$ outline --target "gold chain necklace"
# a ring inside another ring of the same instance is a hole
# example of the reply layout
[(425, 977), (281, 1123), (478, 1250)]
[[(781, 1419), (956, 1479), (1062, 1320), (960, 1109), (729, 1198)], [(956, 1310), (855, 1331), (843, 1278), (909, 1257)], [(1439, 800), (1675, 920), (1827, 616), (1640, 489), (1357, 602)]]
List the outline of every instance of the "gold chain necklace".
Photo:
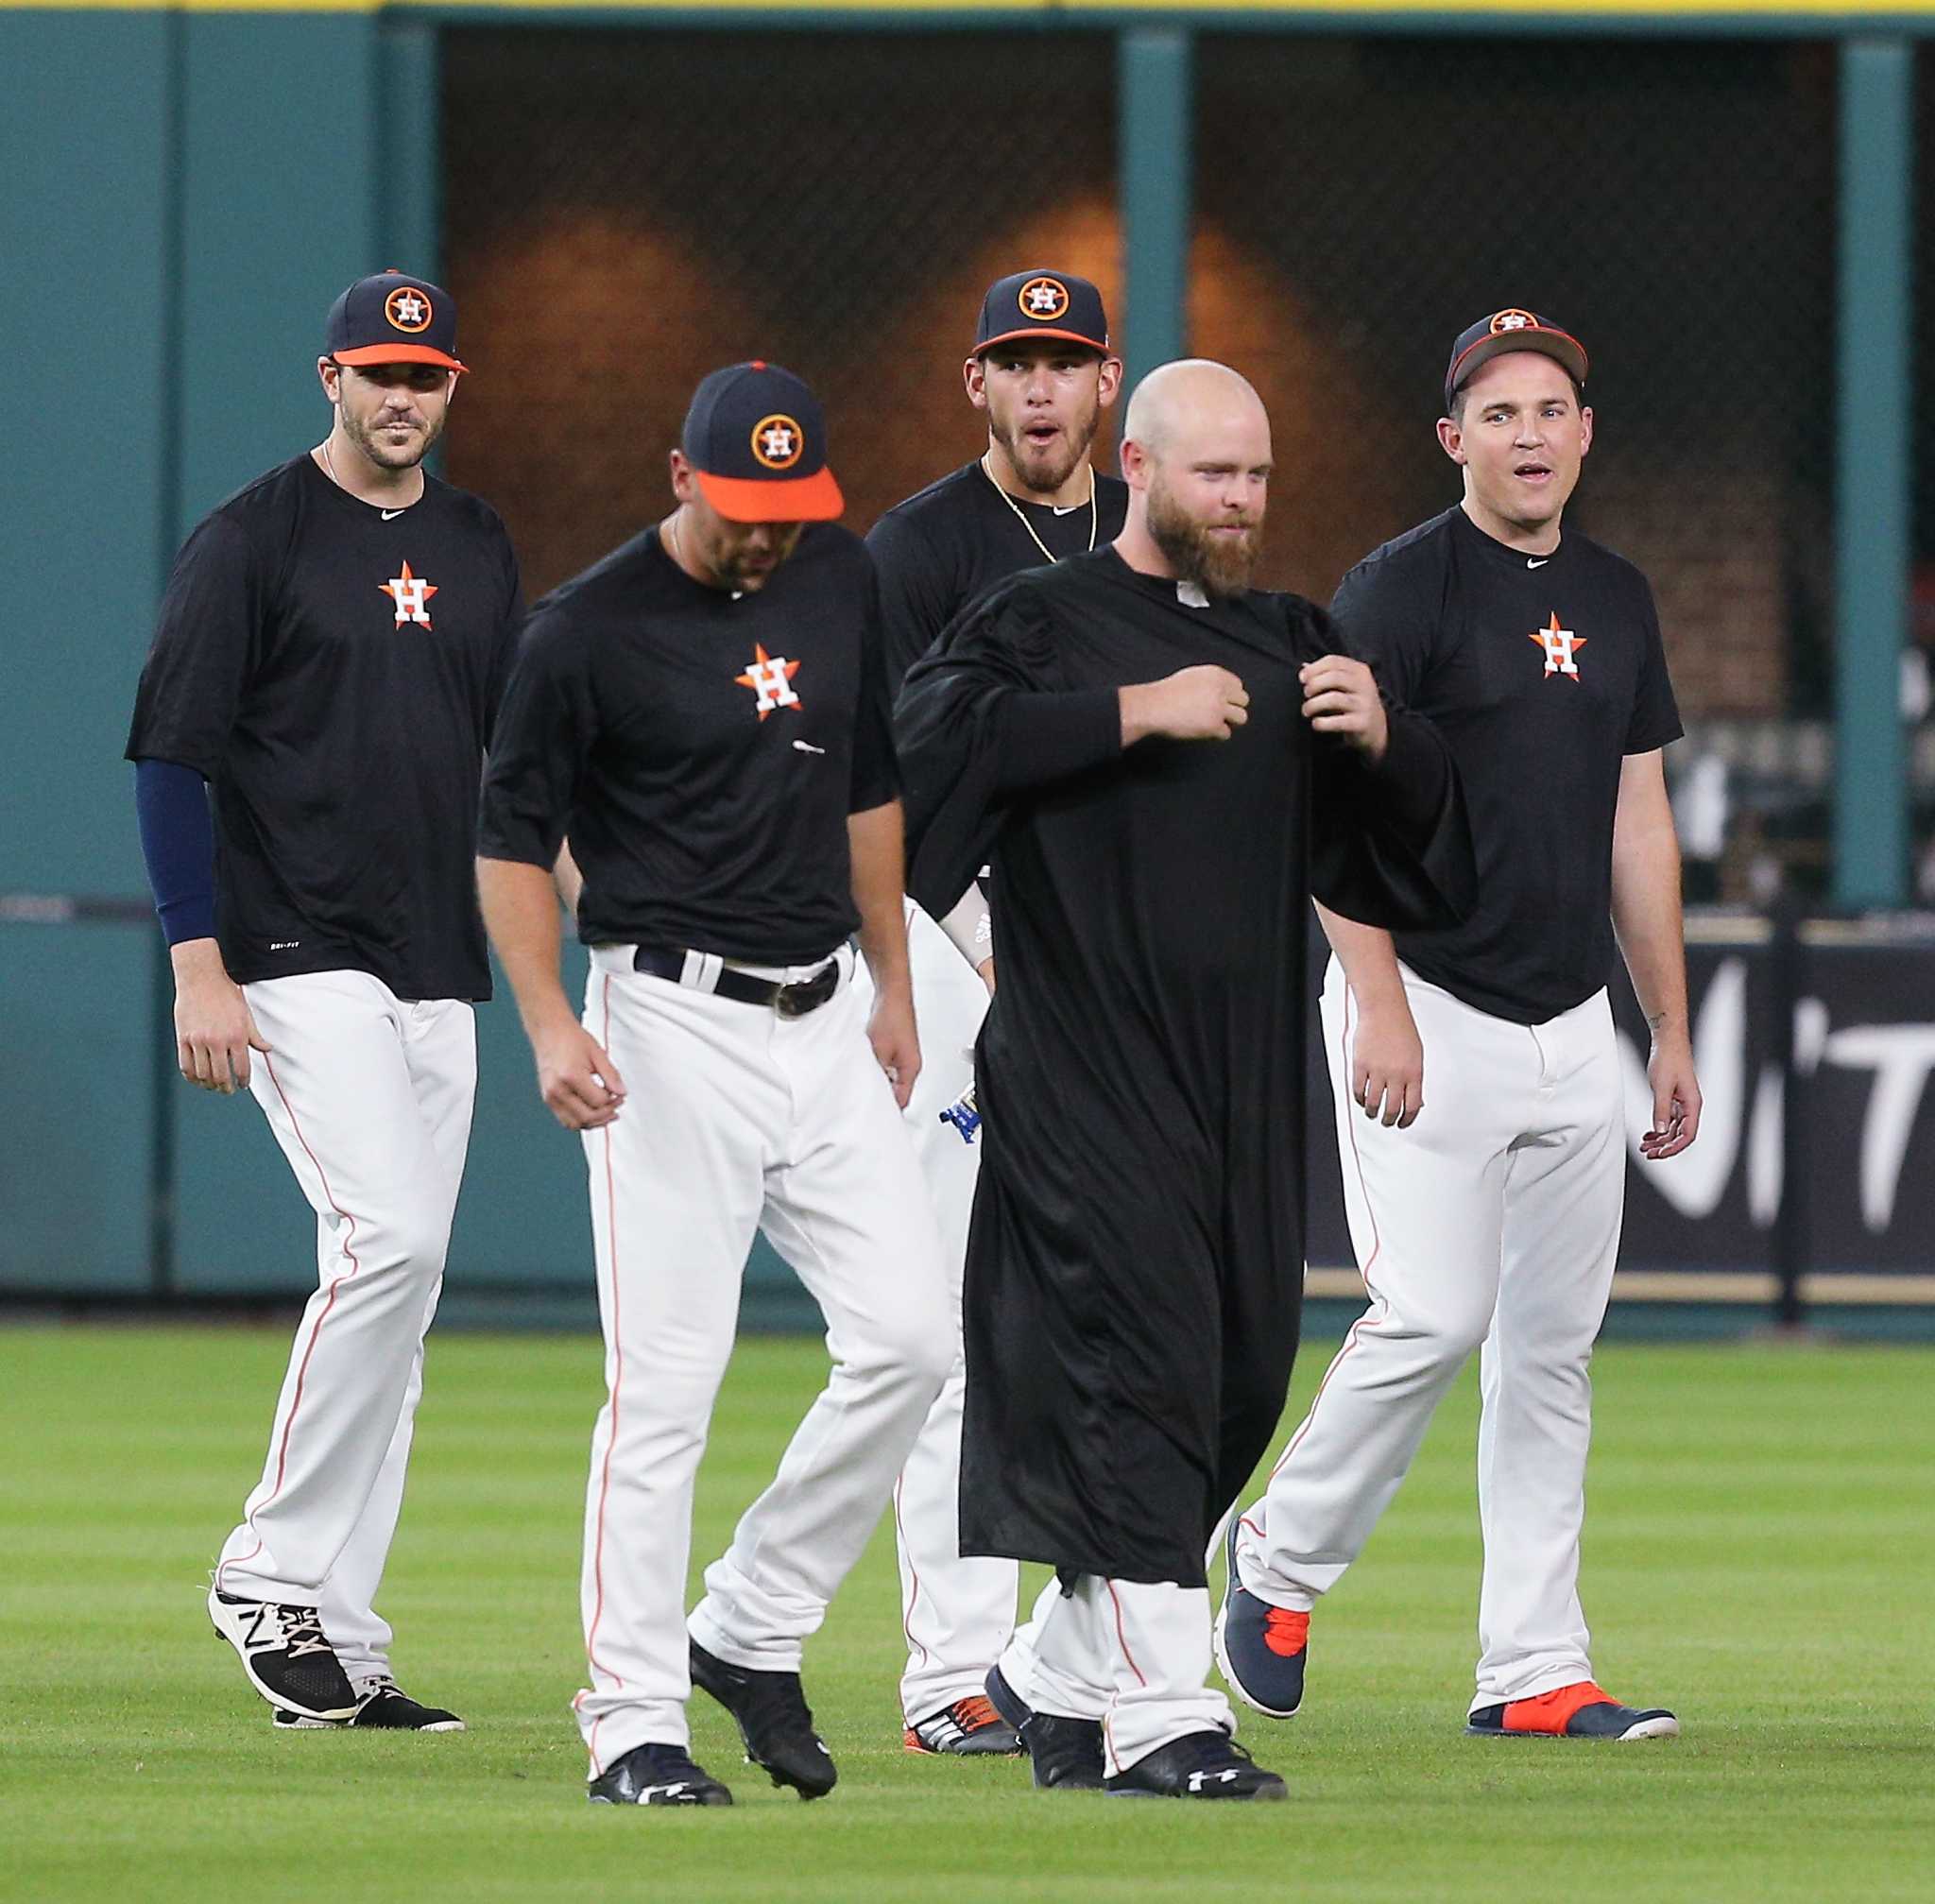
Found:
[[(1042, 540), (1026, 513), (993, 474), (990, 465), (991, 452), (986, 452), (980, 460), (980, 467), (996, 492), (1020, 523), (1047, 562), (1052, 565), (1058, 559)], [(1092, 553), (1096, 545), (1099, 523), (1096, 479), (1091, 463), (1089, 470), (1088, 504), (1090, 512), (1090, 530), (1087, 552)]]

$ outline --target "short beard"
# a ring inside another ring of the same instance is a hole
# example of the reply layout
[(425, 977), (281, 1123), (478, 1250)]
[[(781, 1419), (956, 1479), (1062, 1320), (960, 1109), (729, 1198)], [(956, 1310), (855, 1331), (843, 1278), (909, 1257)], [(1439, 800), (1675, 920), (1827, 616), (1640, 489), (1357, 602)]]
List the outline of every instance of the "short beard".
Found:
[(1167, 488), (1157, 478), (1148, 491), (1146, 520), (1149, 535), (1181, 580), (1195, 582), (1212, 600), (1241, 594), (1247, 589), (1261, 549), (1261, 523), (1245, 523), (1245, 533), (1238, 540), (1219, 535), (1174, 505)]
[(357, 449), (376, 467), (390, 471), (409, 470), (420, 463), (440, 434), (442, 420), (430, 421), (415, 434), (411, 442), (400, 449), (377, 438), (376, 426), (358, 421), (344, 405), (339, 411), (345, 435)]
[(1091, 402), (1086, 416), (1073, 420), (1062, 440), (1067, 447), (1066, 460), (1050, 465), (1037, 478), (1022, 426), (1011, 430), (991, 424), (996, 440), (1002, 446), (1013, 472), (1036, 494), (1053, 495), (1066, 484), (1090, 449), (1100, 424), (1100, 397)]

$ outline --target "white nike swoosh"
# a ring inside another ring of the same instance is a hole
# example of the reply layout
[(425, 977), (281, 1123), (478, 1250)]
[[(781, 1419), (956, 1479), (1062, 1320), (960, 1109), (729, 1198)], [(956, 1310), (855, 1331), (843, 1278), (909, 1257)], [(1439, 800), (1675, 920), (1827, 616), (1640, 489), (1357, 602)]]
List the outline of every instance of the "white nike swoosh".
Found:
[(389, 510), (381, 510), (381, 519), (386, 522), (405, 512), (404, 508), (393, 511)]
[(1527, 559), (1527, 566), (1529, 570), (1534, 570), (1545, 565), (1550, 558)]
[(826, 754), (826, 749), (799, 740), (796, 740), (792, 744), (793, 749), (816, 755), (822, 755)]
[(1086, 503), (1064, 506), (1052, 506), (1053, 514), (1057, 517), (1063, 516), (1087, 506)]

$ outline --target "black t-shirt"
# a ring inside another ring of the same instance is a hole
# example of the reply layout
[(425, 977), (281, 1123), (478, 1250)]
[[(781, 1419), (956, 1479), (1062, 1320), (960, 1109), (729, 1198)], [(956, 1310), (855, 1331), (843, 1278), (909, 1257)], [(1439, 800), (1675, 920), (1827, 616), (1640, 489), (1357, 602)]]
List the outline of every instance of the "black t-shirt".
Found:
[(405, 999), (488, 998), (490, 973), (475, 894), (473, 843), (481, 768), (522, 613), (516, 558), (501, 519), (483, 501), (427, 475), (420, 500), (387, 512), (344, 492), (304, 454), (261, 477), (218, 506), (189, 536), (175, 562), (138, 692), (127, 756), (173, 762), (201, 772), (214, 791), (217, 938), (229, 974), (240, 983), (347, 968), (370, 973)]
[(1005, 496), (977, 460), (938, 480), (881, 516), (866, 538), (881, 578), (883, 641), (890, 698), (906, 674), (962, 607), (1001, 578), (1112, 542), (1124, 527), (1128, 485), (1117, 478), (1096, 474), (1092, 500), (1064, 509)]
[(566, 833), (584, 880), (577, 914), (581, 939), (696, 950), (753, 963), (803, 963), (825, 956), (860, 923), (851, 894), (847, 816), (897, 799), (899, 784), (880, 661), (877, 583), (865, 545), (837, 524), (813, 524), (761, 591), (735, 594), (693, 580), (663, 549), (655, 524), (534, 607), (512, 673), (486, 781), (479, 849), (485, 856), (550, 866)]
[(1635, 565), (1573, 531), (1550, 557), (1529, 557), (1486, 536), (1456, 506), (1374, 552), (1343, 579), (1331, 613), (1350, 649), (1373, 663), (1387, 694), (1434, 721), (1449, 745), (1465, 790), (1478, 865), (1478, 907), (1462, 927), (1395, 935), (1397, 953), (1413, 970), (1480, 1010), (1513, 1022), (1538, 1024), (1582, 1003), (1606, 985), (1616, 946), (1611, 920), (1611, 849), (1622, 759), (1659, 748), (1682, 734), (1650, 587)]

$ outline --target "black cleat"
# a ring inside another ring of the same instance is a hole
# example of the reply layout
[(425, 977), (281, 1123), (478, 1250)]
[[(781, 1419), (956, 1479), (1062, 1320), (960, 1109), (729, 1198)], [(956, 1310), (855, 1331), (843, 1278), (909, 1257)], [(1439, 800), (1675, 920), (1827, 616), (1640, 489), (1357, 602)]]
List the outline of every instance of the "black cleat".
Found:
[(985, 1696), (973, 1695), (956, 1701), (904, 1729), (903, 1746), (907, 1753), (933, 1756), (1019, 1756), (1022, 1750), (1016, 1727), (1003, 1718)]
[(729, 1790), (694, 1762), (685, 1748), (675, 1744), (646, 1742), (623, 1755), (588, 1786), (588, 1801), (593, 1804), (631, 1804), (663, 1806), (728, 1806), (734, 1803)]
[(316, 1722), (344, 1722), (354, 1719), (358, 1698), (336, 1655), (323, 1635), (317, 1607), (243, 1600), (211, 1587), (207, 1604), (214, 1630), (235, 1649), (251, 1687), (273, 1707)]
[(988, 1699), (1001, 1718), (1015, 1728), (1020, 1743), (1032, 1762), (1034, 1785), (1040, 1790), (1091, 1791), (1104, 1789), (1104, 1752), (1101, 1722), (1038, 1712), (1022, 1700), (997, 1667), (990, 1669), (985, 1683)]
[(777, 1786), (791, 1786), (809, 1801), (831, 1792), (838, 1774), (826, 1745), (814, 1729), (812, 1714), (804, 1700), (799, 1674), (735, 1667), (718, 1658), (694, 1640), (690, 1641), (691, 1681), (724, 1706), (739, 1725), (748, 1761), (765, 1769)]
[(1280, 1776), (1256, 1765), (1247, 1753), (1219, 1729), (1188, 1735), (1158, 1748), (1105, 1780), (1105, 1789), (1111, 1795), (1229, 1800), (1284, 1800), (1288, 1789)]
[(279, 1706), (273, 1714), (273, 1725), (278, 1729), (398, 1729), (427, 1732), (460, 1732), (467, 1729), (463, 1721), (448, 1709), (429, 1707), (404, 1694), (392, 1679), (384, 1674), (368, 1682), (358, 1694), (355, 1714), (346, 1722), (309, 1718)]
[(1033, 1710), (1015, 1690), (996, 1665), (989, 1670), (985, 1682), (985, 1692), (998, 1716), (1019, 1734), (1020, 1728), (1033, 1715)]

